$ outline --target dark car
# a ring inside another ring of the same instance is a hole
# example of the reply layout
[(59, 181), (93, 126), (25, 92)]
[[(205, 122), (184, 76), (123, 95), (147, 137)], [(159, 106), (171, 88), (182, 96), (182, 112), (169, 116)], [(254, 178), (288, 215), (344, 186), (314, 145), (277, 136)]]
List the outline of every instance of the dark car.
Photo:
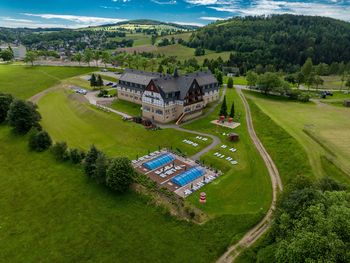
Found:
[(112, 86), (113, 84), (114, 83), (110, 82), (105, 85), (107, 86)]

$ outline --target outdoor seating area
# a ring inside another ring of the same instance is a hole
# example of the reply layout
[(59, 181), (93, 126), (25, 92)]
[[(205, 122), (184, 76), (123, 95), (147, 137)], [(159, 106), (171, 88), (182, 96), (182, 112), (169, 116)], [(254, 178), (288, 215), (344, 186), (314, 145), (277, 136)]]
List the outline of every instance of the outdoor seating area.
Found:
[[(229, 162), (233, 165), (237, 165), (239, 163), (231, 157), (230, 156), (226, 156), (226, 155), (219, 152), (215, 152), (214, 155), (215, 156), (218, 158), (227, 160)], [(227, 149), (231, 152), (233, 153), (237, 151), (237, 149), (233, 148), (229, 148), (229, 150), (227, 145), (222, 145), (221, 148), (223, 149)]]
[(195, 147), (199, 146), (197, 145), (199, 144), (192, 141), (185, 139), (182, 141), (185, 143), (193, 146)]
[(208, 138), (199, 136), (198, 136), (195, 138), (203, 141), (208, 141)]

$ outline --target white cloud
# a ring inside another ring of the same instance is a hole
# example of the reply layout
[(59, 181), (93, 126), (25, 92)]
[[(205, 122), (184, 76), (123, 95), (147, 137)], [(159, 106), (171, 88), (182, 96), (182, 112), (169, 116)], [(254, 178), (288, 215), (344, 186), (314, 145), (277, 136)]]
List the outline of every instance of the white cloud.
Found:
[(176, 0), (164, 1), (155, 0), (151, 0), (151, 2), (161, 5), (173, 5), (177, 4), (177, 1)]
[[(292, 14), (304, 15), (319, 16), (326, 16), (334, 18), (343, 20), (350, 21), (350, 6), (345, 4), (349, 2), (347, 2), (332, 0), (328, 3), (304, 2), (291, 2), (287, 1), (261, 0), (254, 0), (249, 7), (243, 7), (238, 3), (234, 1), (218, 1), (214, 4), (207, 4), (207, 8), (213, 9), (217, 11), (226, 12), (232, 13), (244, 16), (251, 15), (260, 15), (283, 14), (287, 13)], [(209, 2), (212, 0), (187, 0), (188, 2), (193, 1)]]
[(24, 13), (24, 15), (32, 17), (37, 17), (45, 19), (54, 19), (65, 20), (67, 21), (76, 23), (76, 26), (88, 26), (105, 24), (110, 23), (115, 23), (123, 21), (125, 21), (125, 19), (110, 18), (98, 17), (82, 16), (70, 15), (50, 14), (38, 14)]
[(202, 27), (205, 25), (201, 23), (189, 22), (182, 22), (176, 21), (174, 22), (169, 22), (172, 23), (180, 25), (186, 25), (195, 26)]
[(222, 20), (228, 19), (229, 18), (215, 17), (211, 17), (203, 16), (205, 17), (200, 17), (201, 20), (213, 21)]

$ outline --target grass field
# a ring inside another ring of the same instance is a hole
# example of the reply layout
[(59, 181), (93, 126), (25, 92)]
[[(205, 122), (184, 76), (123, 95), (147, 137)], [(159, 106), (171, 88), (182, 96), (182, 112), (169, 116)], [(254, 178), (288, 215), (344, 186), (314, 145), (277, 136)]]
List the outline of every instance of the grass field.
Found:
[(39, 92), (44, 90), (59, 83), (61, 79), (69, 78), (73, 76), (87, 73), (96, 70), (93, 68), (65, 67), (60, 67), (38, 66), (33, 67), (29, 66), (4, 65), (0, 65), (0, 92), (5, 92), (10, 93), (17, 97), (22, 98), (28, 98)]
[(124, 112), (132, 116), (141, 116), (141, 105), (133, 103), (126, 101), (120, 100), (118, 99), (113, 102), (110, 107), (114, 109), (119, 111)]
[(190, 156), (211, 142), (200, 142), (198, 147), (193, 147), (182, 142), (183, 139), (194, 139), (194, 135), (169, 129), (154, 131), (148, 131), (141, 125), (130, 122), (124, 122), (117, 114), (103, 112), (95, 108), (80, 100), (81, 96), (62, 90), (58, 90), (43, 97), (39, 102), (39, 110), (42, 115), (42, 125), (52, 136), (56, 141), (65, 140), (71, 146), (86, 149), (93, 144), (102, 149), (108, 154), (114, 156), (127, 156), (135, 159), (137, 155), (141, 156), (147, 153), (148, 150), (153, 151), (158, 149), (158, 146), (178, 148), (184, 153)]
[[(229, 108), (233, 100), (235, 103), (236, 113), (241, 115), (240, 119), (241, 125), (233, 131), (240, 135), (240, 141), (237, 143), (228, 142), (223, 133), (227, 133), (232, 131), (231, 129), (219, 127), (210, 123), (211, 120), (217, 119), (219, 110), (219, 107), (209, 116), (184, 126), (186, 128), (212, 134), (221, 138), (222, 142), (230, 148), (233, 147), (237, 149), (237, 152), (233, 153), (227, 150), (222, 149), (220, 144), (218, 147), (202, 157), (202, 159), (205, 163), (221, 169), (225, 174), (213, 183), (206, 186), (203, 190), (207, 195), (207, 204), (201, 208), (210, 215), (223, 214), (261, 214), (266, 211), (270, 204), (272, 195), (271, 182), (264, 163), (252, 143), (248, 134), (245, 119), (245, 114), (241, 100), (234, 89), (227, 89), (227, 102)], [(224, 159), (219, 159), (213, 155), (216, 151), (232, 157), (238, 161), (238, 166), (233, 166)], [(199, 206), (198, 198), (200, 193), (196, 193), (190, 196), (190, 201)]]
[(248, 229), (257, 219), (250, 215), (243, 217), (231, 215), (212, 220), (201, 226), (178, 220), (166, 214), (160, 209), (148, 204), (148, 199), (131, 192), (122, 196), (118, 196), (86, 179), (79, 167), (55, 162), (49, 153), (38, 154), (28, 151), (27, 138), (12, 135), (7, 127), (0, 126), (0, 163), (1, 167), (0, 180), (1, 233), (0, 238), (0, 257), (3, 262), (161, 262), (167, 257), (169, 262), (212, 262), (221, 254), (229, 243)]
[[(247, 81), (245, 76), (239, 76), (237, 77), (232, 77), (233, 79), (234, 85), (247, 85)], [(227, 84), (228, 80), (229, 77), (225, 76), (223, 78), (223, 83), (226, 84)]]
[(300, 143), (307, 154), (311, 165), (313, 174), (319, 177), (328, 174), (323, 167), (321, 160), (322, 156), (326, 156), (330, 159), (340, 168), (350, 175), (350, 124), (349, 120), (350, 116), (350, 111), (346, 108), (335, 107), (322, 104), (317, 105), (313, 103), (306, 104), (277, 99), (252, 92), (245, 92), (264, 113), (268, 115), (273, 121), (284, 129)]

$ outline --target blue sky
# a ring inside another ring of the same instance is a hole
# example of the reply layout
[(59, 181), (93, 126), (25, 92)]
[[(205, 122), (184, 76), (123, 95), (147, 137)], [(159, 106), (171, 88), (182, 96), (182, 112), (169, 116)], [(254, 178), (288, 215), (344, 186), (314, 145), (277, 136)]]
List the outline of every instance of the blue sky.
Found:
[(305, 1), (297, 0), (0, 0), (0, 26), (7, 27), (66, 27), (73, 28), (110, 23), (126, 20), (144, 18), (184, 24), (204, 25), (216, 20), (228, 18), (234, 16), (259, 15), (264, 15), (284, 13), (327, 16), (347, 21), (350, 21), (350, 0), (323, 0), (319, 1), (309, 0)]

